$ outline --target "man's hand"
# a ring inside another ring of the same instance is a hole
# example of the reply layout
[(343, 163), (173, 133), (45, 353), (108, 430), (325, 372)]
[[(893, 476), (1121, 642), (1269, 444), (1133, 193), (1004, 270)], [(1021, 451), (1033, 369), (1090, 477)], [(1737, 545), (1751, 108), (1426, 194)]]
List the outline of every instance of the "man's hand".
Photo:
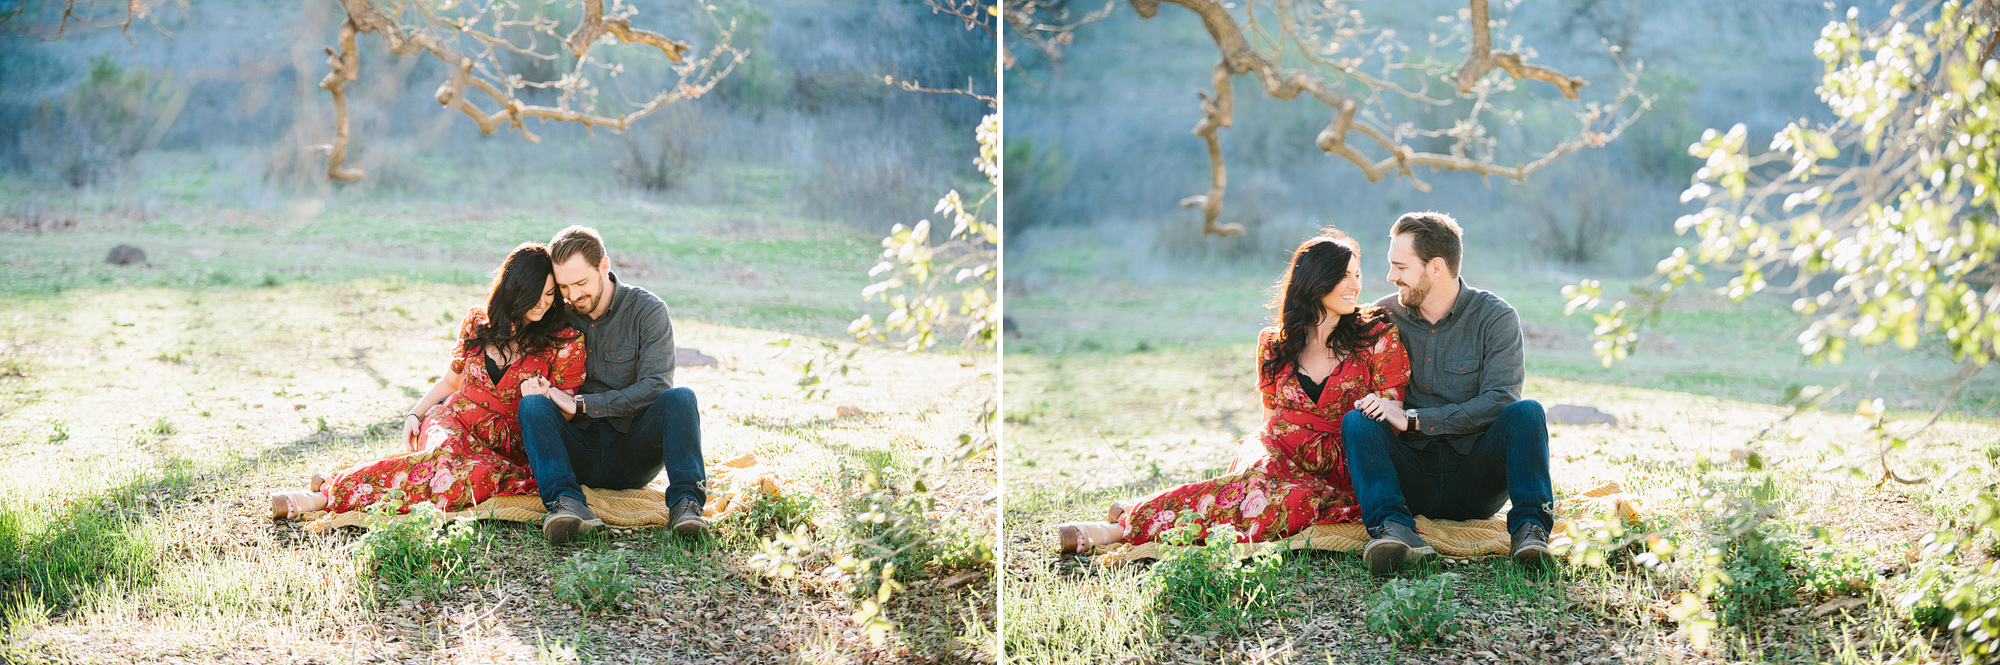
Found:
[(548, 396), (565, 415), (576, 415), (577, 404), (574, 398), (568, 393), (554, 387), (545, 377), (533, 376), (523, 380), (521, 384), (521, 392), (523, 396), (538, 394)]
[(1407, 417), (1400, 401), (1386, 399), (1377, 394), (1372, 393), (1355, 402), (1354, 407), (1374, 419), (1386, 422), (1399, 432), (1408, 430), (1408, 422)]

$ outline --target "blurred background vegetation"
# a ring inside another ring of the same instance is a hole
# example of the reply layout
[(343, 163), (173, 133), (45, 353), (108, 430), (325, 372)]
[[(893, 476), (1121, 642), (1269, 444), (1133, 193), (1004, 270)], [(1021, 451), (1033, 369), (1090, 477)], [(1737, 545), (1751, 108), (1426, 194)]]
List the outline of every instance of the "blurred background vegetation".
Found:
[[(1438, 210), (1454, 215), (1467, 231), (1467, 282), (1497, 292), (1522, 312), (1532, 373), (1778, 403), (1794, 385), (1850, 385), (1835, 405), (1883, 396), (1892, 408), (1927, 412), (1950, 387), (1956, 368), (1938, 339), (1911, 350), (1881, 349), (1834, 367), (1801, 365), (1796, 337), (1807, 326), (1782, 295), (1757, 296), (1739, 304), (1704, 294), (1682, 294), (1640, 341), (1635, 359), (1605, 370), (1591, 353), (1593, 321), (1563, 315), (1560, 288), (1581, 278), (1602, 278), (1607, 295), (1648, 279), (1657, 260), (1694, 239), (1674, 234), (1674, 219), (1702, 207), (1678, 199), (1701, 162), (1687, 154), (1706, 128), (1745, 124), (1751, 136), (1768, 136), (1795, 119), (1829, 122), (1833, 115), (1814, 92), (1825, 67), (1812, 53), (1824, 25), (1857, 4), (1864, 24), (1887, 17), (1886, 4), (1811, 1), (1656, 3), (1563, 0), (1492, 6), (1534, 61), (1589, 80), (1593, 88), (1619, 85), (1604, 45), (1616, 46), (1627, 63), (1644, 62), (1639, 87), (1655, 99), (1637, 123), (1611, 143), (1561, 160), (1523, 182), (1451, 172), (1418, 173), (1435, 188), (1423, 193), (1403, 179), (1370, 184), (1350, 163), (1317, 151), (1310, 139), (1328, 120), (1321, 105), (1274, 99), (1248, 87), (1237, 94), (1236, 125), (1221, 134), (1231, 182), (1220, 222), (1244, 224), (1246, 235), (1223, 238), (1201, 236), (1199, 211), (1179, 208), (1180, 198), (1206, 190), (1209, 169), (1202, 141), (1187, 132), (1201, 116), (1193, 91), (1206, 88), (1215, 46), (1193, 13), (1172, 7), (1145, 21), (1120, 2), (1104, 20), (1079, 27), (1057, 63), (1030, 49), (1014, 49), (1020, 63), (1008, 72), (1006, 175), (1008, 314), (1020, 336), (1008, 341), (1008, 355), (1119, 354), (1160, 348), (1213, 349), (1249, 358), (1249, 343), (1268, 315), (1263, 304), (1291, 249), (1323, 225), (1337, 226), (1362, 241), (1366, 298), (1386, 295), (1386, 228), (1403, 211)], [(1367, 21), (1416, 45), (1464, 2), (1431, 1), (1365, 7)], [(2000, 390), (1984, 381), (1958, 394), (1955, 412), (1990, 417), (2000, 405)], [(1488, 130), (1503, 137), (1567, 132), (1569, 119), (1530, 115)], [(1527, 86), (1533, 95), (1554, 96), (1552, 88)], [(1073, 16), (1100, 6), (1071, 3)]]
[[(59, 41), (17, 31), (0, 38), (0, 127), (0, 160), (7, 217), (23, 218), (76, 201), (101, 206), (336, 210), (357, 204), (528, 204), (588, 200), (751, 208), (842, 222), (871, 237), (926, 215), (940, 192), (969, 180), (977, 145), (962, 138), (986, 111), (980, 102), (959, 96), (910, 94), (883, 83), (881, 76), (991, 92), (991, 77), (968, 82), (966, 73), (990, 69), (991, 39), (916, 0), (827, 4), (821, 2), (716, 2), (717, 15), (737, 26), (731, 43), (751, 53), (712, 93), (672, 107), (623, 134), (556, 123), (530, 123), (540, 144), (508, 132), (482, 136), (471, 122), (438, 106), (430, 95), (446, 72), (433, 58), (394, 57), (377, 39), (361, 39), (363, 77), (351, 87), (353, 134), (349, 163), (368, 170), (368, 179), (344, 186), (324, 179), (325, 158), (311, 148), (332, 138), (330, 98), (317, 86), (341, 16), (335, 3), (237, 2), (160, 6), (150, 17), (167, 36), (140, 21), (127, 39), (116, 30), (73, 30)], [(696, 5), (684, 2), (633, 2), (643, 23), (705, 49), (718, 37)], [(609, 94), (644, 99), (655, 79), (635, 62)], [(524, 58), (515, 70), (530, 79), (554, 79), (566, 65)], [(546, 2), (538, 11), (562, 19), (578, 11), (572, 2)]]

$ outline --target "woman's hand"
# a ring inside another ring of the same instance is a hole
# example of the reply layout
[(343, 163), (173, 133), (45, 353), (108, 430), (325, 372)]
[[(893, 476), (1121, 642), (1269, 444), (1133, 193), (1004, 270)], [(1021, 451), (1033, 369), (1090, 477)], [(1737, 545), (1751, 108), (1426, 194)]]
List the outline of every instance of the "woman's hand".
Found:
[(1354, 407), (1370, 417), (1387, 423), (1399, 432), (1408, 430), (1407, 417), (1400, 401), (1387, 399), (1372, 393), (1354, 403)]
[(421, 428), (421, 422), (415, 414), (405, 413), (404, 426), (404, 440), (407, 452), (416, 452), (418, 440)]
[(570, 394), (554, 387), (545, 377), (533, 376), (523, 380), (520, 385), (523, 396), (538, 394), (547, 396), (567, 416), (574, 416), (576, 412), (576, 401)]

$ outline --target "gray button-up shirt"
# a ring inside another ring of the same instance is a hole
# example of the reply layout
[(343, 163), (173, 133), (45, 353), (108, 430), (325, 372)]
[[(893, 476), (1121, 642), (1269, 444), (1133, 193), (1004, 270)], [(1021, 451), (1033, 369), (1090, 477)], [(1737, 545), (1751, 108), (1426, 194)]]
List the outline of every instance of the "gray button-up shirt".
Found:
[(641, 287), (619, 283), (614, 272), (609, 275), (612, 288), (606, 311), (595, 320), (565, 307), (567, 321), (584, 335), (586, 350), (586, 376), (580, 390), (585, 412), (570, 421), (579, 428), (588, 428), (601, 421), (622, 433), (629, 432), (634, 420), (666, 390), (673, 387), (675, 364), (675, 343), (667, 305), (653, 293)]
[(1421, 451), (1433, 442), (1444, 441), (1460, 454), (1469, 454), (1479, 434), (1484, 432), (1507, 405), (1520, 399), (1525, 376), (1523, 337), (1517, 313), (1507, 302), (1490, 292), (1466, 286), (1462, 276), (1457, 279), (1458, 295), (1451, 311), (1437, 322), (1423, 320), (1421, 312), (1405, 308), (1394, 294), (1377, 301), (1390, 315), (1410, 356), (1412, 371), (1404, 405), (1417, 411), (1419, 431), (1406, 431), (1399, 437), (1404, 443)]

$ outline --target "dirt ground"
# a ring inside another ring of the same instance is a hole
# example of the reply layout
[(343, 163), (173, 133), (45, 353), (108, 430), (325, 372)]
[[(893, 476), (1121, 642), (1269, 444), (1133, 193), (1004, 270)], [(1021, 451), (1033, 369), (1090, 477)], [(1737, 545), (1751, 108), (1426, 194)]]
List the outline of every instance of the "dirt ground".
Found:
[[(658, 531), (617, 532), (579, 547), (549, 547), (533, 524), (481, 524), (482, 571), (440, 601), (392, 597), (369, 589), (352, 562), (356, 533), (315, 536), (267, 516), (269, 492), (301, 486), (311, 473), (398, 449), (396, 417), (443, 371), (455, 322), (481, 293), (472, 287), (365, 278), (342, 284), (215, 289), (130, 288), (12, 297), (0, 319), (0, 456), (0, 494), (33, 512), (94, 500), (133, 516), (152, 556), (144, 575), (112, 575), (74, 606), (8, 616), (7, 643), (10, 660), (63, 662), (456, 663), (489, 662), (991, 662), (995, 654), (993, 582), (983, 576), (950, 588), (921, 575), (892, 608), (898, 627), (884, 647), (871, 646), (850, 622), (854, 601), (826, 585), (769, 579), (750, 569), (751, 545), (703, 548)], [(823, 497), (821, 523), (830, 524), (843, 468), (867, 450), (910, 460), (953, 447), (994, 393), (993, 372), (960, 356), (863, 350), (826, 400), (801, 401), (793, 384), (811, 338), (780, 349), (781, 333), (675, 320), (677, 342), (718, 359), (715, 367), (681, 367), (675, 378), (700, 398), (705, 455), (713, 463), (750, 451), (780, 468), (791, 488)], [(583, 551), (628, 551), (637, 597), (615, 611), (588, 617), (550, 595), (553, 566)], [(940, 471), (932, 488), (942, 519), (997, 535), (991, 454), (964, 468)], [(155, 480), (175, 472), (192, 477), (184, 484)], [(839, 417), (839, 406), (858, 407), (863, 415)]]

